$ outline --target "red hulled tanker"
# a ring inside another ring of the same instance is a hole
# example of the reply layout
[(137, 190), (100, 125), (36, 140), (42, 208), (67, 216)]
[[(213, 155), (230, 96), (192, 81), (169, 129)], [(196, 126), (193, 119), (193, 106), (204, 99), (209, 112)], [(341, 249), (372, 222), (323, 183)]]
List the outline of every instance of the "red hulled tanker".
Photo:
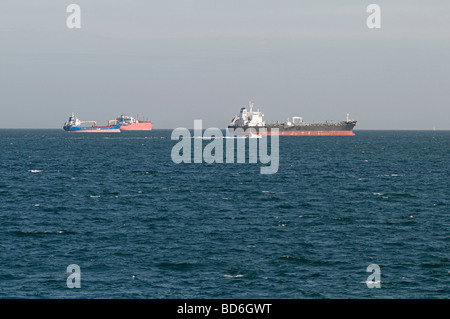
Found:
[[(288, 120), (283, 123), (272, 123), (266, 124), (263, 120), (264, 113), (258, 111), (254, 112), (253, 109), (253, 105), (250, 101), (248, 112), (246, 107), (241, 108), (239, 116), (234, 117), (228, 127), (230, 129), (234, 129), (235, 135), (239, 135), (242, 134), (247, 135), (250, 130), (249, 129), (253, 130), (255, 134), (262, 135), (272, 135), (276, 134), (282, 136), (354, 136), (353, 129), (356, 125), (356, 121), (350, 120), (348, 113), (346, 121), (334, 122), (329, 121), (318, 123), (311, 123), (303, 122), (303, 117), (292, 117), (292, 121)], [(235, 130), (239, 128), (243, 130)], [(278, 129), (278, 133), (277, 131), (273, 129)]]
[(152, 123), (149, 121), (143, 121), (139, 120), (127, 115), (123, 114), (118, 117), (117, 117), (116, 121), (120, 126), (120, 131), (148, 131), (152, 129)]

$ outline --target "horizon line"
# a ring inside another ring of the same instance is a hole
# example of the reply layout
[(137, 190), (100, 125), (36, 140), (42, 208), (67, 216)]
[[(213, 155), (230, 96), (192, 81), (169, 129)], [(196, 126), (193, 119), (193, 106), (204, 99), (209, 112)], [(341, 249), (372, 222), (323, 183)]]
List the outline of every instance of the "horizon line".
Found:
[[(403, 129), (399, 128), (395, 129), (387, 128), (379, 129), (381, 128), (368, 128), (364, 129), (355, 129), (352, 131), (450, 131), (450, 128), (445, 129), (441, 129), (435, 128), (429, 129), (407, 128)], [(64, 130), (61, 128), (34, 128), (30, 127), (26, 128), (27, 127), (7, 128), (1, 128), (0, 126), (0, 130)], [(145, 131), (147, 132), (159, 130), (173, 130), (180, 127), (175, 127), (177, 128), (157, 128), (153, 129), (153, 128), (149, 131)], [(228, 129), (226, 128), (218, 128), (222, 130)], [(186, 128), (192, 130), (195, 128)], [(201, 130), (207, 130), (205, 129), (207, 128), (203, 129)]]

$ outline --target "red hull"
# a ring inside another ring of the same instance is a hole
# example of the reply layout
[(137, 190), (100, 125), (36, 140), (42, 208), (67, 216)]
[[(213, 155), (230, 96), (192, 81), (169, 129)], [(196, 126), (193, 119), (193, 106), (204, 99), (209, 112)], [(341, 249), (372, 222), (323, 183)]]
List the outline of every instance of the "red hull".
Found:
[(150, 122), (143, 122), (139, 123), (134, 123), (127, 125), (122, 125), (120, 129), (122, 131), (148, 131), (152, 129), (152, 123)]

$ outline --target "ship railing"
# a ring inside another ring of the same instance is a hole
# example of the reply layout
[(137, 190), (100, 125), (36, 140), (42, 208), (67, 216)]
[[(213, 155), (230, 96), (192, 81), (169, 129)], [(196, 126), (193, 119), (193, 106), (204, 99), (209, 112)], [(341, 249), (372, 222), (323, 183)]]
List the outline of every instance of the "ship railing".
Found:
[(98, 125), (97, 124), (96, 121), (80, 121), (80, 124), (85, 123), (94, 123), (93, 127), (94, 126)]

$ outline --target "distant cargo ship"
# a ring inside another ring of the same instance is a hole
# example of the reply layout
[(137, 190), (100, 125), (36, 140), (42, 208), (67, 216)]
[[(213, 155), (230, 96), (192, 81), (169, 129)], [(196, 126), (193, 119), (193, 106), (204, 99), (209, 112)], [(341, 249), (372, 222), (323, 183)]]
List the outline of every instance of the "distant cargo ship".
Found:
[[(138, 120), (130, 116), (123, 114), (116, 118), (116, 120), (109, 120), (107, 126), (97, 126), (96, 121), (81, 121), (72, 114), (68, 121), (64, 123), (63, 129), (68, 132), (89, 133), (119, 133), (122, 131), (150, 131), (152, 128), (152, 123), (149, 121), (144, 121)], [(82, 126), (83, 123), (93, 123), (93, 126)]]
[(123, 114), (122, 113), (115, 121), (116, 123), (120, 125), (120, 130), (123, 131), (148, 131), (152, 129), (152, 123), (149, 121), (143, 121), (139, 120), (127, 115)]
[(228, 128), (234, 129), (241, 128), (245, 131), (250, 128), (254, 130), (256, 134), (263, 135), (274, 135), (273, 129), (278, 129), (278, 135), (283, 136), (354, 136), (353, 129), (357, 122), (349, 119), (348, 113), (346, 121), (334, 122), (308, 123), (303, 121), (303, 117), (293, 117), (291, 122), (288, 118), (285, 123), (274, 123), (266, 124), (263, 120), (264, 113), (258, 111), (254, 112), (253, 109), (253, 103), (249, 102), (249, 112), (245, 106), (241, 108), (239, 116), (233, 118)]
[[(81, 121), (73, 115), (75, 114), (73, 112), (69, 119), (69, 120), (64, 123), (63, 129), (68, 132), (75, 133), (120, 133), (120, 125), (97, 126), (96, 121)], [(83, 123), (93, 123), (93, 126), (82, 126)]]

